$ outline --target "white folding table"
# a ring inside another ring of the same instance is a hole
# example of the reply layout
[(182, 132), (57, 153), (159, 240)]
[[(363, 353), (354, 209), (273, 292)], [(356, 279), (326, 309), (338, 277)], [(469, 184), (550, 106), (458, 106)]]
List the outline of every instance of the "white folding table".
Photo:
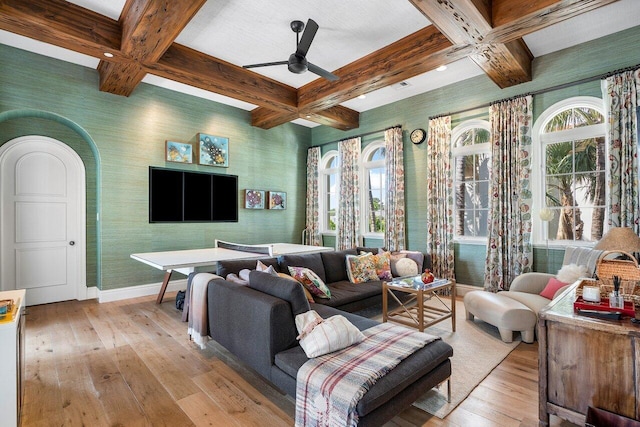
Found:
[(242, 259), (255, 259), (268, 256), (266, 251), (263, 253), (249, 252), (252, 247), (261, 250), (268, 250), (274, 256), (289, 254), (299, 254), (330, 251), (335, 250), (330, 247), (315, 246), (286, 243), (276, 243), (272, 244), (252, 245), (238, 245), (245, 250), (237, 250), (220, 247), (201, 249), (155, 252), (130, 254), (131, 258), (158, 269), (165, 271), (163, 282), (155, 303), (161, 303), (173, 271), (186, 275), (194, 272), (197, 267), (215, 266), (219, 261)]

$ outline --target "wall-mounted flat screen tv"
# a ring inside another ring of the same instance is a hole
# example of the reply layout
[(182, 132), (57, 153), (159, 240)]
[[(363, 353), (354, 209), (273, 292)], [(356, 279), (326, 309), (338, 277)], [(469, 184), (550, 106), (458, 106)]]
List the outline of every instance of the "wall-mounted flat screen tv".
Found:
[(238, 177), (234, 175), (228, 175), (200, 172), (185, 171), (155, 167), (149, 167), (149, 223), (168, 222), (238, 222)]

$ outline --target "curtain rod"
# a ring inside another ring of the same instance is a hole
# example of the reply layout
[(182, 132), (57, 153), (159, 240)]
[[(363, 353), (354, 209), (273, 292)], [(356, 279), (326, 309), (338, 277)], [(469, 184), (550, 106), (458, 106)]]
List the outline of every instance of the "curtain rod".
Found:
[(390, 129), (398, 127), (402, 127), (400, 126), (402, 125), (399, 124), (392, 126), (386, 128), (368, 132), (361, 134), (348, 137), (337, 140), (324, 143), (317, 145), (312, 145), (312, 147), (322, 147), (327, 145), (336, 143), (346, 139), (362, 137), (383, 132)]
[(537, 95), (563, 89), (585, 83), (610, 77), (617, 74), (633, 70), (640, 68), (640, 64), (636, 64), (636, 65), (604, 73), (594, 76), (588, 77), (571, 82), (561, 84), (547, 88), (529, 92), (523, 94), (510, 97), (476, 106), (472, 108), (467, 108), (462, 110), (430, 116), (428, 120), (439, 118), (445, 116), (450, 116), (470, 111), (481, 108), (485, 108), (497, 103), (511, 100), (522, 96)]

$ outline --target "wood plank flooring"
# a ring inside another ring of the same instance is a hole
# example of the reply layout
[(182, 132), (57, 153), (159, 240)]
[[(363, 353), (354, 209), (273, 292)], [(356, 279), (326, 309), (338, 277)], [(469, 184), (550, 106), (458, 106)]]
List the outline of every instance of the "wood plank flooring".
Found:
[[(26, 322), (26, 375), (23, 426), (290, 426), (294, 423), (295, 402), (275, 389), (241, 364), (214, 342), (204, 351), (188, 340), (185, 323), (180, 322), (181, 313), (174, 308), (174, 293), (168, 293), (163, 304), (156, 305), (154, 296), (101, 304), (93, 300), (67, 302), (28, 307)], [(412, 407), (396, 417), (387, 426), (509, 426), (532, 427), (538, 425), (537, 370), (537, 345), (520, 344), (471, 394), (462, 404), (443, 420)], [(552, 426), (572, 426), (552, 416)]]

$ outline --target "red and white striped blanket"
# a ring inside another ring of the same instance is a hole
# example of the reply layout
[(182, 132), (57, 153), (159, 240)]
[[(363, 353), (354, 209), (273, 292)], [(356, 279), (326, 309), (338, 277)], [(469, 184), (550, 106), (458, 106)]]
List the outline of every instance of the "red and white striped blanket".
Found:
[(363, 331), (366, 338), (362, 342), (332, 353), (308, 360), (299, 370), (297, 374), (296, 405), (296, 415), (295, 426), (300, 427), (321, 427), (355, 426), (359, 423), (356, 407), (362, 397), (376, 381), (415, 351), (440, 338), (387, 323), (383, 323)]

